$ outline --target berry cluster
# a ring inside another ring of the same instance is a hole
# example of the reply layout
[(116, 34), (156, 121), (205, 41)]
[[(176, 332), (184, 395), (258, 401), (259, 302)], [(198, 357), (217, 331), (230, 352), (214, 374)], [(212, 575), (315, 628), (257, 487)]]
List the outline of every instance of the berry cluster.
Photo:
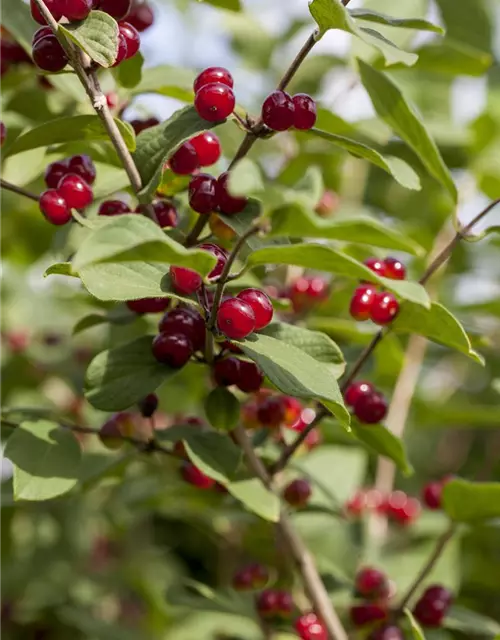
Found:
[(366, 512), (374, 512), (384, 515), (396, 524), (404, 526), (408, 525), (414, 522), (420, 514), (421, 508), (419, 500), (409, 496), (403, 491), (397, 490), (385, 495), (377, 489), (358, 490), (351, 499), (346, 503), (345, 508), (348, 515), (352, 517), (360, 517)]
[(205, 323), (203, 317), (194, 308), (186, 306), (179, 306), (165, 313), (159, 324), (159, 334), (153, 339), (152, 350), (154, 356), (158, 361), (168, 365), (173, 368), (181, 368), (187, 363), (195, 352), (203, 349), (205, 342)]
[(423, 488), (421, 497), (424, 504), (428, 509), (435, 510), (439, 510), (441, 507), (442, 494), (444, 487), (452, 478), (452, 476), (446, 476), (440, 480), (427, 483)]
[(258, 391), (263, 383), (264, 375), (256, 364), (233, 356), (228, 356), (216, 360), (213, 367), (213, 374), (215, 382), (221, 386), (227, 386), (236, 385), (242, 392), (250, 393)]
[(195, 136), (181, 145), (175, 153), (171, 157), (168, 163), (168, 167), (175, 173), (179, 175), (189, 175), (194, 173), (201, 167), (206, 167), (215, 164), (219, 159), (221, 155), (221, 145), (217, 135), (209, 131), (205, 131)]
[(71, 220), (71, 208), (82, 209), (90, 205), (93, 199), (92, 185), (96, 177), (95, 167), (90, 157), (86, 155), (78, 155), (50, 164), (45, 171), (45, 181), (48, 189), (41, 194), (39, 200), (39, 208), (48, 221), (56, 225), (63, 225)]
[(374, 424), (379, 422), (384, 419), (387, 413), (387, 403), (383, 394), (377, 391), (371, 383), (364, 381), (359, 381), (351, 384), (347, 389), (344, 397), (346, 404), (352, 407), (354, 414), (359, 421), (366, 424)]
[(271, 322), (273, 315), (273, 308), (272, 303), (268, 296), (263, 291), (253, 288), (249, 288), (238, 293), (236, 297), (223, 300), (219, 307), (217, 314), (217, 327), (228, 339), (239, 340), (244, 339), (253, 332), (264, 328)]
[(292, 97), (284, 91), (280, 90), (275, 90), (264, 101), (261, 115), (263, 123), (273, 131), (284, 131), (294, 127), (300, 130), (307, 130), (312, 128), (316, 121), (316, 106), (315, 102), (309, 95), (301, 93)]
[(132, 0), (130, 10), (126, 16), (129, 23), (137, 29), (137, 31), (142, 32), (149, 28), (154, 22), (154, 14), (152, 8), (146, 0)]
[(210, 122), (218, 122), (223, 120), (229, 116), (233, 112), (235, 105), (235, 97), (233, 91), (234, 82), (230, 73), (227, 69), (220, 67), (209, 67), (200, 73), (196, 78), (193, 85), (193, 89), (195, 94), (194, 105), (197, 112), (200, 117)]
[(294, 627), (298, 635), (301, 640), (328, 640), (328, 634), (324, 625), (314, 612), (307, 612), (300, 616), (294, 623)]
[[(389, 613), (389, 600), (394, 594), (394, 589), (385, 573), (376, 568), (366, 567), (359, 570), (355, 577), (354, 594), (359, 600), (350, 607), (350, 615), (351, 621), (355, 627), (363, 627), (368, 625), (386, 621)], [(379, 627), (376, 631), (379, 632), (383, 627)]]
[(192, 178), (189, 184), (189, 203), (192, 209), (200, 214), (209, 214), (216, 211), (226, 215), (234, 215), (242, 211), (245, 207), (247, 203), (247, 198), (239, 196), (232, 195), (229, 190), (229, 172), (224, 172), (217, 178), (208, 174), (202, 173), (197, 175)]
[[(164, 228), (169, 227), (175, 227), (178, 225), (179, 217), (177, 209), (169, 200), (159, 199), (152, 203), (152, 205), (156, 220), (160, 227)], [(113, 216), (128, 213), (132, 213), (130, 206), (122, 200), (106, 200), (101, 203), (98, 210), (98, 215), (109, 216)], [(144, 205), (138, 205), (135, 209), (134, 213), (144, 213)]]
[(281, 620), (287, 620), (291, 618), (295, 605), (291, 594), (287, 591), (279, 589), (266, 589), (258, 594), (255, 604), (257, 612), (261, 618), (274, 621)]
[(242, 591), (259, 590), (264, 588), (270, 579), (269, 572), (266, 567), (258, 563), (251, 563), (238, 570), (234, 575), (232, 581), (232, 585), (235, 590)]
[[(170, 266), (170, 274), (173, 290), (182, 295), (191, 295), (197, 292), (201, 287), (203, 283), (202, 277), (196, 272), (184, 267)], [(221, 274), (227, 261), (228, 256), (226, 251), (221, 247), (212, 243), (203, 243), (196, 248), (209, 252), (217, 258), (216, 264), (207, 277), (211, 280), (216, 280)]]
[(12, 67), (25, 63), (30, 64), (32, 63), (31, 59), (20, 44), (7, 33), (2, 26), (2, 36), (0, 40), (0, 75), (2, 76)]
[[(378, 291), (375, 285), (368, 283), (363, 283), (355, 289), (350, 304), (350, 313), (353, 318), (359, 321), (365, 321), (370, 319), (375, 323), (379, 325), (387, 325), (395, 318), (399, 311), (399, 303), (392, 293), (384, 291)], [(382, 260), (375, 258), (370, 258), (366, 260), (364, 264), (371, 270), (379, 276), (395, 280), (403, 280), (406, 275), (406, 270), (404, 265), (399, 260), (389, 257)]]
[(286, 294), (291, 301), (293, 309), (296, 313), (301, 313), (309, 310), (327, 298), (329, 293), (328, 284), (322, 277), (309, 277), (303, 276), (296, 279), (290, 286)]

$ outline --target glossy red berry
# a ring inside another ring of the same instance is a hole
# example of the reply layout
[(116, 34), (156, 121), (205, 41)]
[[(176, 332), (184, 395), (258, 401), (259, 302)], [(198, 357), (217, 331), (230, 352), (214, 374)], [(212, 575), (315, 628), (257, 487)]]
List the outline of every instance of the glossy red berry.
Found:
[(420, 599), (431, 600), (429, 601), (439, 600), (443, 601), (446, 605), (446, 606), (450, 606), (453, 600), (453, 596), (451, 592), (447, 589), (441, 585), (432, 585), (425, 590)]
[(205, 342), (205, 323), (201, 315), (195, 309), (179, 306), (165, 314), (161, 320), (158, 326), (160, 333), (175, 334), (181, 334), (187, 336), (191, 342), (195, 351), (203, 349)]
[(259, 423), (264, 426), (270, 428), (277, 428), (283, 423), (286, 409), (281, 397), (277, 396), (271, 396), (264, 399), (259, 405), (257, 411), (257, 418)]
[(375, 294), (370, 310), (370, 317), (373, 322), (379, 325), (386, 325), (393, 321), (399, 311), (399, 303), (392, 293), (384, 292)]
[[(58, 21), (60, 20), (63, 14), (61, 4), (61, 0), (47, 0), (45, 4), (47, 8), (50, 12), (55, 20)], [(30, 0), (30, 4), (31, 14), (33, 18), (37, 23), (41, 25), (45, 25), (46, 21), (39, 10), (38, 6), (34, 0)]]
[(215, 484), (215, 480), (207, 476), (199, 469), (196, 466), (189, 462), (184, 462), (181, 468), (181, 474), (185, 481), (193, 485), (198, 488), (203, 489), (208, 489), (212, 488)]
[(399, 280), (404, 280), (406, 276), (406, 267), (402, 262), (395, 258), (391, 257), (387, 257), (384, 261), (385, 269), (385, 277), (392, 279)]
[(277, 608), (278, 592), (272, 589), (268, 589), (263, 591), (257, 596), (256, 603), (256, 607), (257, 611), (261, 617), (266, 618), (274, 617), (277, 613)]
[(206, 131), (190, 139), (190, 142), (194, 147), (198, 156), (199, 163), (201, 167), (213, 165), (220, 159), (221, 153), (221, 145), (218, 137), (212, 131)]
[(140, 47), (140, 36), (137, 30), (130, 23), (126, 22), (120, 22), (118, 26), (119, 32), (124, 38), (127, 46), (127, 50), (126, 59), (133, 57), (138, 51)]
[(395, 625), (384, 625), (376, 629), (368, 636), (367, 640), (406, 640), (401, 629)]
[(230, 356), (216, 361), (213, 368), (214, 378), (216, 383), (221, 386), (230, 386), (238, 383), (240, 376), (240, 360), (234, 356)]
[(259, 589), (265, 586), (269, 580), (269, 573), (265, 566), (258, 563), (253, 563), (243, 567), (234, 574), (232, 584), (235, 589), (241, 591)]
[(117, 42), (117, 52), (115, 61), (112, 65), (112, 67), (116, 67), (128, 57), (127, 41), (124, 35), (119, 32)]
[(351, 299), (349, 310), (351, 316), (356, 320), (361, 321), (367, 321), (370, 317), (370, 312), (377, 292), (374, 286), (369, 284), (364, 284), (357, 287)]
[(297, 129), (302, 130), (307, 130), (312, 128), (316, 121), (317, 113), (315, 101), (307, 94), (300, 93), (293, 96), (294, 114), (293, 126)]
[(132, 311), (138, 314), (153, 313), (157, 313), (164, 312), (170, 305), (170, 298), (155, 297), (153, 298), (147, 298), (132, 300), (126, 302), (127, 307)]
[(385, 573), (375, 568), (370, 567), (366, 567), (359, 570), (355, 578), (355, 590), (357, 595), (370, 600), (384, 599), (388, 597), (390, 589), (389, 588), (389, 581)]
[(275, 131), (285, 131), (294, 125), (295, 109), (293, 101), (289, 94), (280, 90), (276, 90), (269, 95), (265, 100), (262, 107), (262, 119), (265, 125)]
[(179, 218), (177, 210), (173, 204), (166, 200), (157, 200), (153, 205), (154, 212), (159, 226), (163, 228), (170, 227), (176, 227), (178, 224)]
[(61, 193), (55, 189), (50, 189), (45, 191), (40, 195), (39, 202), (39, 206), (41, 211), (47, 220), (53, 224), (58, 225), (63, 225), (70, 221), (72, 217), (70, 209)]
[(199, 244), (198, 248), (208, 252), (215, 256), (217, 260), (216, 266), (212, 269), (208, 275), (208, 279), (214, 279), (220, 276), (228, 259), (228, 255), (226, 251), (221, 247), (215, 244), (211, 243), (204, 243), (200, 245)]
[(155, 393), (151, 393), (139, 402), (139, 408), (142, 416), (146, 418), (152, 417), (156, 411), (158, 407), (159, 402), (158, 397)]
[(214, 211), (217, 207), (217, 194), (216, 192), (217, 182), (216, 178), (208, 174), (200, 173), (192, 178), (189, 184), (188, 190), (189, 194), (189, 203), (192, 209), (198, 213), (203, 214), (208, 214)]
[(259, 330), (267, 326), (271, 322), (273, 315), (273, 305), (268, 295), (260, 289), (252, 288), (248, 288), (237, 294), (238, 298), (245, 301), (252, 307), (255, 317), (255, 330)]
[(194, 172), (199, 166), (198, 156), (194, 147), (189, 141), (180, 146), (178, 150), (173, 154), (169, 161), (170, 169), (175, 173), (181, 175), (188, 175)]
[(233, 79), (230, 73), (227, 69), (220, 67), (209, 67), (200, 73), (196, 78), (193, 85), (193, 89), (195, 94), (204, 86), (209, 84), (218, 83), (225, 85), (230, 88), (232, 88), (234, 83)]
[(68, 162), (69, 173), (73, 173), (84, 179), (87, 184), (91, 185), (95, 182), (96, 176), (96, 169), (91, 157), (85, 154), (77, 155), (71, 157)]
[(92, 0), (59, 0), (59, 5), (63, 15), (70, 21), (84, 20), (89, 14), (92, 9)]
[(237, 387), (242, 391), (248, 393), (252, 393), (258, 391), (263, 383), (264, 377), (263, 373), (255, 363), (241, 360), (240, 362), (239, 377), (236, 383)]
[(202, 279), (200, 275), (192, 270), (184, 267), (170, 266), (170, 274), (173, 288), (178, 293), (186, 295), (190, 295), (196, 292), (202, 284)]
[(312, 492), (311, 486), (308, 480), (304, 479), (295, 479), (286, 486), (283, 495), (285, 500), (291, 505), (295, 507), (304, 507), (308, 502)]
[(298, 635), (301, 640), (328, 640), (328, 633), (323, 623), (319, 619), (316, 614), (311, 611), (300, 616), (295, 622), (294, 627)]
[(359, 397), (354, 406), (354, 414), (360, 422), (367, 424), (374, 424), (379, 422), (384, 419), (387, 413), (387, 404), (383, 394), (376, 392), (372, 392)]
[(123, 20), (129, 13), (132, 5), (131, 0), (99, 0), (99, 10), (104, 12), (110, 15), (117, 20)]
[(75, 174), (70, 173), (62, 177), (58, 186), (58, 190), (66, 201), (69, 207), (77, 209), (83, 209), (92, 203), (93, 197), (92, 189), (83, 178)]
[(128, 204), (122, 201), (118, 200), (108, 200), (101, 203), (98, 210), (98, 215), (107, 216), (113, 216), (122, 214), (126, 213), (130, 213), (130, 209)]
[(359, 381), (351, 384), (347, 389), (345, 393), (344, 398), (345, 402), (350, 406), (355, 406), (355, 405), (361, 396), (373, 393), (374, 392), (374, 388), (372, 384), (368, 382), (364, 381)]
[(131, 9), (127, 17), (127, 21), (135, 27), (140, 32), (144, 31), (152, 25), (154, 21), (154, 14), (152, 8), (147, 2), (133, 1)]
[(32, 52), (33, 59), (35, 63), (40, 69), (54, 73), (60, 71), (66, 66), (68, 59), (62, 47), (57, 39), (54, 35), (47, 35), (38, 40), (33, 47)]
[(417, 603), (413, 611), (413, 614), (418, 622), (424, 626), (433, 628), (440, 627), (442, 624), (448, 608), (448, 604), (442, 600), (422, 597)]
[(46, 185), (50, 188), (55, 189), (58, 185), (62, 177), (68, 173), (69, 173), (69, 160), (63, 160), (54, 162), (48, 165), (45, 171), (44, 177)]
[(437, 510), (441, 508), (441, 500), (443, 488), (444, 485), (438, 481), (430, 482), (424, 486), (422, 493), (422, 501), (429, 509), (433, 510)]
[(6, 134), (6, 129), (5, 125), (2, 120), (2, 122), (0, 122), (0, 146), (3, 146), (5, 140)]
[[(50, 26), (46, 25), (46, 26), (41, 27), (36, 30), (32, 38), (32, 46), (39, 40), (45, 36), (50, 35), (54, 35)], [(3, 46), (3, 41), (2, 43), (2, 48)]]
[(195, 95), (194, 105), (197, 112), (200, 117), (210, 122), (218, 122), (223, 120), (229, 116), (233, 112), (235, 105), (235, 97), (232, 89), (227, 85), (220, 83), (214, 83), (202, 86)]
[(386, 266), (384, 261), (375, 257), (371, 257), (364, 261), (364, 265), (368, 267), (372, 271), (379, 276), (386, 277), (387, 271)]
[(255, 316), (253, 311), (249, 304), (236, 298), (232, 298), (222, 302), (217, 313), (217, 325), (220, 331), (230, 339), (238, 340), (242, 340), (254, 331), (255, 327)]
[(179, 368), (185, 365), (189, 360), (193, 354), (194, 350), (191, 341), (183, 334), (173, 334), (161, 333), (154, 338), (152, 346), (153, 355), (158, 361), (166, 364), (173, 368)]
[(247, 198), (244, 197), (234, 196), (229, 192), (229, 172), (224, 172), (219, 177), (217, 181), (217, 200), (220, 211), (224, 214), (229, 215), (233, 215), (242, 211), (248, 203)]
[(353, 605), (350, 610), (350, 617), (354, 626), (361, 627), (374, 622), (385, 620), (387, 617), (387, 611), (385, 607), (379, 604), (373, 603), (361, 603), (363, 604)]
[(414, 498), (410, 498), (405, 492), (397, 490), (392, 492), (388, 497), (384, 506), (384, 510), (388, 517), (400, 525), (407, 526), (416, 520), (420, 513), (420, 504), (418, 500)]
[(325, 299), (328, 295), (328, 284), (322, 277), (300, 277), (292, 283), (288, 294), (291, 300), (293, 308), (295, 312), (301, 312), (309, 309), (319, 302)]

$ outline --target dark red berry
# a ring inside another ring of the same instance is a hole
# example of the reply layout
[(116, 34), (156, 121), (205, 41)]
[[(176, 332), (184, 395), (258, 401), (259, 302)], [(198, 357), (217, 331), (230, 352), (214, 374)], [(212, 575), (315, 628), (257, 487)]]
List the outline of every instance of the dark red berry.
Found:
[(237, 214), (243, 210), (247, 204), (247, 198), (235, 196), (231, 195), (229, 191), (229, 172), (224, 172), (219, 177), (217, 181), (217, 200), (220, 211), (224, 214), (229, 215)]
[(432, 510), (436, 510), (440, 509), (441, 505), (441, 498), (444, 485), (440, 482), (436, 481), (435, 482), (431, 482), (425, 485), (422, 492), (422, 501), (428, 508)]
[(380, 325), (386, 325), (393, 321), (399, 311), (399, 303), (392, 293), (385, 292), (376, 293), (370, 309), (370, 317), (373, 322)]
[(125, 36), (119, 31), (117, 42), (117, 52), (115, 62), (110, 66), (114, 67), (118, 66), (122, 62), (128, 57), (127, 41)]
[(170, 273), (173, 289), (180, 294), (190, 295), (196, 292), (202, 284), (202, 279), (200, 275), (194, 271), (190, 269), (182, 267), (170, 266)]
[(199, 469), (196, 466), (189, 462), (184, 462), (181, 468), (181, 474), (185, 481), (201, 489), (209, 489), (213, 487), (216, 481), (207, 476)]
[[(46, 25), (46, 26), (41, 27), (36, 30), (32, 38), (32, 46), (39, 40), (43, 37), (49, 35), (54, 35), (50, 26)], [(3, 46), (3, 40), (2, 42), (2, 48)]]
[(84, 179), (87, 184), (91, 185), (95, 182), (96, 176), (96, 171), (95, 166), (90, 156), (84, 154), (76, 155), (71, 157), (68, 162), (69, 173), (73, 173)]
[[(17, 64), (26, 62), (31, 63), (31, 59), (24, 49), (19, 43), (1, 38), (0, 41), (0, 55), (3, 63), (7, 63), (7, 67), (11, 64)], [(52, 32), (49, 28), (49, 32), (52, 33)]]
[[(60, 20), (63, 14), (60, 0), (47, 0), (45, 4), (47, 8), (50, 12), (55, 20), (58, 21)], [(45, 25), (46, 21), (39, 9), (38, 6), (34, 0), (30, 0), (30, 4), (31, 14), (33, 18), (37, 23), (41, 25)]]
[(241, 568), (241, 569), (235, 573), (232, 581), (233, 587), (237, 590), (248, 590), (259, 589), (265, 586), (269, 580), (269, 572), (264, 566), (258, 563), (253, 563)]
[(92, 203), (93, 197), (92, 189), (83, 178), (75, 174), (70, 173), (62, 177), (58, 185), (58, 190), (66, 201), (69, 207), (77, 209), (83, 209)]
[(192, 209), (198, 213), (203, 214), (208, 214), (214, 211), (217, 207), (217, 195), (216, 190), (217, 182), (216, 178), (208, 174), (201, 173), (193, 177), (189, 184), (189, 203)]
[(66, 65), (68, 61), (67, 57), (62, 47), (57, 39), (54, 35), (47, 35), (38, 40), (33, 47), (32, 52), (33, 59), (35, 63), (40, 69), (54, 73), (62, 70)]
[(367, 640), (405, 640), (402, 630), (398, 627), (394, 625), (385, 626), (385, 625), (376, 629), (368, 636)]
[(197, 153), (200, 166), (209, 166), (215, 164), (219, 159), (221, 155), (221, 145), (218, 137), (212, 132), (206, 131), (194, 137), (190, 141)]
[(439, 585), (432, 585), (425, 590), (420, 599), (431, 600), (429, 601), (439, 600), (443, 601), (446, 605), (446, 606), (450, 606), (453, 600), (453, 596), (451, 592), (443, 586)]
[(166, 200), (159, 200), (153, 203), (153, 209), (159, 226), (163, 228), (170, 227), (177, 227), (179, 219), (177, 210), (173, 204)]
[(231, 75), (227, 69), (220, 67), (209, 67), (200, 73), (196, 78), (193, 85), (193, 89), (195, 94), (205, 85), (216, 83), (220, 83), (229, 87), (232, 88), (234, 83)]
[(257, 413), (257, 418), (260, 424), (266, 427), (273, 428), (279, 427), (284, 422), (286, 408), (282, 398), (278, 396), (271, 396), (264, 399), (264, 401), (258, 406)]
[(146, 418), (151, 418), (156, 411), (158, 407), (159, 401), (157, 395), (153, 393), (147, 395), (144, 399), (139, 402), (139, 408), (142, 416)]
[(140, 47), (140, 36), (137, 30), (130, 23), (126, 22), (120, 22), (118, 26), (119, 28), (119, 32), (125, 39), (127, 47), (127, 53), (125, 59), (128, 59), (134, 56), (138, 51)]
[(364, 284), (357, 287), (351, 299), (349, 310), (351, 316), (358, 321), (367, 321), (370, 317), (370, 312), (377, 292), (374, 286), (369, 284)]
[(61, 193), (55, 189), (50, 189), (45, 191), (40, 195), (39, 202), (39, 206), (41, 211), (47, 220), (53, 224), (58, 225), (63, 225), (70, 221), (72, 217), (70, 209)]
[(198, 157), (195, 148), (190, 142), (186, 142), (173, 154), (169, 161), (170, 169), (175, 173), (181, 175), (188, 175), (193, 173), (199, 166)]
[(354, 413), (360, 422), (367, 424), (374, 424), (383, 420), (387, 413), (387, 404), (383, 394), (376, 392), (361, 395), (354, 406)]
[(300, 616), (295, 622), (294, 627), (298, 635), (301, 640), (328, 640), (328, 633), (323, 623), (319, 619), (316, 614), (311, 611)]
[(388, 597), (390, 589), (389, 586), (389, 581), (385, 573), (375, 568), (370, 567), (366, 567), (359, 570), (355, 578), (355, 588), (356, 594), (364, 598), (372, 600), (384, 599)]
[(117, 20), (123, 20), (127, 16), (131, 9), (131, 0), (99, 0), (99, 10), (104, 12), (110, 15)]
[(302, 507), (306, 505), (311, 495), (312, 491), (309, 481), (305, 479), (296, 479), (289, 483), (286, 487), (283, 494), (285, 500), (291, 505), (297, 507)]
[(347, 405), (354, 406), (361, 396), (373, 393), (374, 389), (373, 385), (371, 383), (364, 381), (359, 381), (351, 384), (347, 389), (344, 398)]
[(205, 323), (201, 315), (194, 309), (179, 306), (164, 315), (158, 326), (160, 333), (175, 334), (181, 334), (187, 336), (191, 342), (195, 351), (203, 349), (205, 342)]
[(135, 27), (140, 32), (144, 31), (152, 25), (154, 21), (154, 14), (152, 9), (147, 2), (133, 1), (131, 10), (126, 20)]
[(379, 276), (386, 277), (387, 272), (385, 262), (382, 260), (375, 257), (371, 257), (364, 261), (364, 265), (368, 267), (368, 268)]
[(218, 83), (203, 85), (195, 95), (194, 105), (197, 112), (200, 117), (210, 122), (218, 122), (223, 120), (229, 116), (233, 112), (235, 105), (235, 97), (231, 88), (224, 84)]
[(113, 216), (122, 214), (126, 213), (130, 213), (130, 209), (129, 205), (122, 201), (118, 200), (108, 200), (101, 203), (98, 210), (98, 215), (109, 216)]
[(6, 129), (5, 125), (2, 120), (0, 123), (0, 146), (3, 146), (5, 140), (6, 134)]
[(134, 130), (137, 135), (143, 131), (154, 126), (158, 125), (160, 121), (156, 118), (152, 117), (143, 120), (137, 119), (130, 121), (130, 123)]
[(92, 9), (92, 0), (59, 0), (59, 5), (63, 15), (70, 21), (84, 20), (89, 14)]
[(268, 589), (261, 592), (258, 596), (256, 602), (256, 608), (258, 612), (261, 617), (266, 618), (272, 617), (276, 614), (277, 598), (277, 594), (275, 590)]
[(240, 376), (240, 360), (235, 357), (231, 356), (216, 361), (213, 368), (215, 382), (221, 386), (230, 386), (238, 383)]
[(385, 277), (392, 279), (399, 280), (404, 280), (406, 276), (406, 267), (402, 262), (395, 258), (391, 257), (387, 257), (384, 261), (385, 269)]
[(157, 313), (164, 312), (170, 305), (170, 298), (154, 297), (156, 298), (147, 298), (132, 300), (126, 302), (128, 308), (132, 311), (138, 314), (153, 313)]
[(188, 362), (192, 355), (194, 350), (193, 345), (186, 335), (182, 334), (171, 334), (161, 333), (154, 338), (152, 346), (153, 355), (158, 361), (166, 364), (174, 368), (179, 368), (183, 366)]
[(304, 130), (312, 129), (316, 121), (317, 114), (315, 101), (307, 94), (300, 93), (293, 96), (294, 114), (293, 126), (297, 129)]
[(69, 161), (67, 160), (57, 161), (48, 165), (45, 171), (44, 177), (46, 184), (49, 188), (56, 189), (60, 181), (63, 176), (70, 172), (69, 169)]
[(440, 627), (442, 624), (448, 608), (448, 604), (442, 600), (422, 597), (415, 606), (413, 613), (417, 621), (426, 627)]
[(387, 617), (387, 611), (385, 607), (379, 604), (373, 603), (364, 603), (362, 604), (352, 606), (350, 610), (350, 617), (354, 626), (361, 627), (374, 622), (385, 620)]
[(285, 131), (294, 125), (294, 114), (295, 110), (294, 103), (289, 94), (283, 91), (277, 90), (269, 95), (264, 102), (262, 108), (262, 119), (265, 125), (275, 131)]
[(237, 387), (242, 391), (248, 393), (252, 393), (258, 391), (263, 383), (264, 377), (263, 373), (255, 363), (241, 360), (240, 363), (240, 373), (238, 381), (236, 383)]
[(294, 604), (292, 596), (288, 591), (278, 590), (276, 600), (276, 615), (280, 617), (285, 619), (290, 617), (292, 613), (294, 608)]
[(226, 251), (221, 247), (215, 244), (211, 243), (204, 243), (200, 245), (199, 244), (198, 248), (208, 252), (215, 256), (217, 258), (217, 262), (215, 266), (208, 275), (208, 278), (212, 279), (216, 278), (220, 276), (228, 259), (228, 255)]
[(248, 288), (237, 294), (238, 298), (245, 301), (252, 307), (255, 317), (255, 330), (259, 330), (267, 326), (271, 322), (273, 315), (273, 306), (271, 301), (267, 294), (261, 290), (254, 288)]
[(217, 325), (220, 331), (230, 339), (241, 340), (253, 332), (255, 328), (255, 316), (253, 311), (249, 304), (236, 298), (232, 298), (222, 302), (217, 313)]

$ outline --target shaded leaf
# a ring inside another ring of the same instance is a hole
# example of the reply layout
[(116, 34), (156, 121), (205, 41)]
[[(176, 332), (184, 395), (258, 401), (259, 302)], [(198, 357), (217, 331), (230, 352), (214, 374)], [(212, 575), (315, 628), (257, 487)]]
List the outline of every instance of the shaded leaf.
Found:
[(454, 479), (444, 485), (442, 502), (444, 511), (454, 520), (465, 522), (471, 522), (500, 517), (500, 483), (492, 482), (472, 482), (460, 479)]
[(143, 63), (144, 65), (144, 58), (140, 51), (131, 58), (125, 60), (116, 67), (115, 74), (118, 83), (124, 88), (131, 89), (137, 86), (141, 82)]
[(479, 613), (458, 605), (453, 605), (448, 611), (443, 624), (446, 628), (457, 630), (466, 635), (470, 634), (475, 637), (480, 636), (488, 638), (493, 638), (500, 633), (500, 624), (495, 620)]
[(92, 11), (84, 21), (72, 22), (64, 25), (60, 24), (59, 29), (62, 33), (77, 45), (81, 49), (93, 60), (98, 64), (106, 68), (111, 66), (116, 60), (118, 45), (118, 25), (115, 19), (106, 13), (101, 11)]
[(241, 451), (234, 443), (228, 435), (214, 432), (201, 432), (195, 430), (190, 437), (184, 441), (186, 451), (192, 463), (208, 476), (219, 482), (225, 484), (231, 481), (234, 477), (241, 461)]
[(192, 103), (194, 96), (192, 86), (196, 75), (194, 71), (166, 65), (159, 66), (148, 68), (143, 71), (141, 81), (133, 89), (132, 94), (156, 93), (182, 101)]
[(406, 609), (405, 608), (404, 612), (409, 622), (410, 626), (412, 632), (413, 640), (426, 640), (423, 632), (419, 624), (415, 618), (410, 610)]
[(239, 501), (250, 511), (264, 519), (273, 522), (278, 522), (280, 514), (280, 501), (278, 497), (264, 486), (260, 480), (256, 478), (251, 478), (230, 483), (226, 485), (229, 493)]
[(435, 33), (444, 34), (444, 29), (441, 27), (421, 18), (396, 18), (368, 9), (361, 8), (349, 10), (350, 15), (358, 20), (361, 20), (381, 24), (387, 26), (435, 32)]
[(413, 469), (408, 459), (404, 445), (401, 439), (396, 436), (384, 426), (379, 424), (371, 425), (351, 424), (352, 431), (352, 435), (377, 454), (390, 459), (398, 466), (405, 475), (410, 475)]
[(70, 262), (65, 262), (61, 263), (56, 263), (47, 268), (44, 273), (44, 277), (51, 275), (63, 275), (75, 277), (78, 277), (78, 274), (74, 273)]
[(228, 390), (223, 387), (217, 387), (209, 393), (204, 404), (205, 413), (211, 425), (217, 429), (228, 431), (233, 429), (238, 423), (240, 416), (240, 404), (236, 397)]
[(38, 25), (33, 21), (29, 7), (29, 4), (15, 0), (2, 0), (2, 25), (31, 56), (32, 50), (32, 37)]

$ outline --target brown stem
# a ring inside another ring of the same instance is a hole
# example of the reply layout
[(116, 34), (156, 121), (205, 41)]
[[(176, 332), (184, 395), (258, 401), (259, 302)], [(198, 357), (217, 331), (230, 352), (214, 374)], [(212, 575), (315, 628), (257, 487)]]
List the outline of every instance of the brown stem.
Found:
[(8, 182), (0, 178), (0, 187), (6, 190), (11, 191), (17, 194), (21, 195), (34, 201), (38, 202), (39, 198), (38, 196), (22, 188)]
[(288, 68), (277, 86), (277, 89), (284, 91), (301, 65), (316, 43), (316, 31), (309, 35), (309, 36), (297, 55)]
[(193, 227), (186, 238), (184, 244), (186, 247), (190, 247), (196, 244), (199, 236), (203, 231), (208, 220), (208, 216), (204, 215), (199, 215), (197, 220)]

